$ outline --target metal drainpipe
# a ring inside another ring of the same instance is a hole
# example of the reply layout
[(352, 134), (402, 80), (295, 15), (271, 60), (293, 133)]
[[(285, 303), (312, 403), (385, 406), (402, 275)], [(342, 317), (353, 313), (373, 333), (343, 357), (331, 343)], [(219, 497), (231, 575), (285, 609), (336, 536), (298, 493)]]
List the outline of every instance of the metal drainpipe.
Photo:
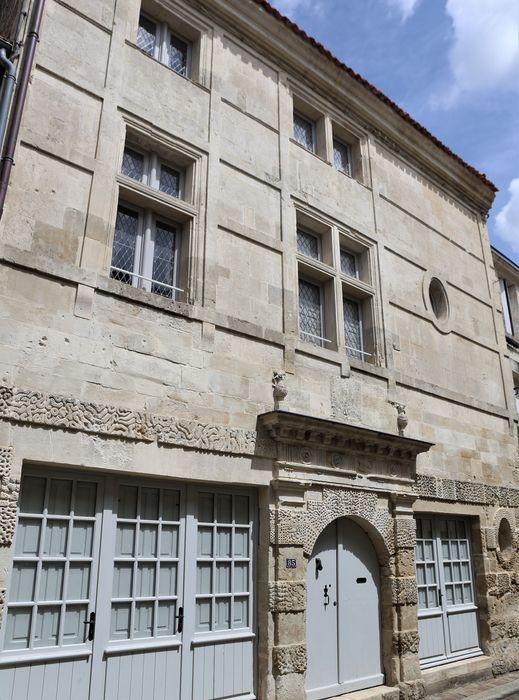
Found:
[(33, 62), (37, 43), (39, 38), (39, 33), (45, 0), (35, 0), (28, 29), (19, 77), (19, 81), (14, 101), (11, 120), (7, 134), (4, 154), (1, 161), (0, 178), (0, 218), (2, 217), (11, 171), (14, 161), (14, 154), (19, 131)]
[(0, 63), (6, 70), (4, 77), (4, 81), (5, 81), (3, 93), (0, 102), (0, 153), (5, 134), (11, 100), (12, 95), (16, 81), (16, 70), (14, 65), (7, 57), (5, 49), (0, 49)]

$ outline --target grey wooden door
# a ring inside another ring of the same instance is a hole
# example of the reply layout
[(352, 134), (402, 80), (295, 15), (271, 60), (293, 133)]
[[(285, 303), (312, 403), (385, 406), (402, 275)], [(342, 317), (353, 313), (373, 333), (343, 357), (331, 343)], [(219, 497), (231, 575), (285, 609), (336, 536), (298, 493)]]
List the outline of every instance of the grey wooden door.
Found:
[(379, 568), (376, 554), (368, 536), (357, 524), (345, 517), (330, 524), (318, 538), (308, 565), (307, 584), (307, 636), (308, 662), (306, 692), (308, 700), (316, 700), (382, 684), (384, 679), (382, 671), (380, 629), (379, 588)]
[(417, 518), (416, 570), (418, 597), (418, 617), (420, 640), (419, 652), (422, 668), (481, 654), (478, 635), (477, 608), (475, 604), (468, 523), (458, 518), (436, 518), (432, 517)]
[(47, 476), (24, 474), (15, 542), (15, 551), (0, 661), (0, 684), (9, 700), (36, 698), (59, 700), (215, 700), (219, 698), (253, 698), (253, 499), (250, 493), (229, 489), (225, 491), (126, 480)]

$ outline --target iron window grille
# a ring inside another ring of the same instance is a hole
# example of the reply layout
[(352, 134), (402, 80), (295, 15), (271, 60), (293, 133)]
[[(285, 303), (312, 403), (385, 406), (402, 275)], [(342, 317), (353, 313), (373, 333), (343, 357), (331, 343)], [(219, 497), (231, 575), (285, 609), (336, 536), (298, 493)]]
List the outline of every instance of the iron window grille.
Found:
[(190, 42), (179, 36), (165, 23), (160, 23), (141, 13), (139, 20), (136, 43), (139, 48), (177, 73), (185, 77), (190, 77), (191, 71), (191, 61), (192, 47)]
[(336, 139), (333, 139), (333, 151), (334, 165), (337, 170), (351, 177), (352, 175), (352, 166), (351, 147), (348, 145)]
[(143, 153), (127, 145), (124, 150), (121, 170), (122, 174), (127, 176), (175, 198), (182, 198), (183, 182), (183, 173), (160, 160), (156, 153)]
[(315, 123), (296, 112), (293, 113), (293, 137), (295, 141), (309, 151), (315, 153), (316, 149), (316, 144)]
[(178, 226), (157, 216), (150, 209), (141, 209), (120, 205), (117, 214), (112, 253), (110, 276), (114, 279), (129, 285), (140, 288), (167, 298), (174, 299), (184, 290), (178, 287), (178, 283), (181, 235)]

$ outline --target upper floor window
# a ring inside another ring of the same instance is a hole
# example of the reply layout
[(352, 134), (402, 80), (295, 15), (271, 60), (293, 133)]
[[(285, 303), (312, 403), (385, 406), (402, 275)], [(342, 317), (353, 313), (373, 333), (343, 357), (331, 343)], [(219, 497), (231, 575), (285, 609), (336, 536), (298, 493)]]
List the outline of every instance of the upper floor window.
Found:
[(153, 293), (175, 299), (178, 292), (184, 292), (178, 286), (178, 263), (180, 255), (180, 244), (181, 236), (178, 225), (155, 215), (151, 209), (141, 209), (121, 204), (118, 209), (114, 237), (111, 268), (111, 277), (126, 284), (142, 288)]
[(195, 188), (197, 167), (200, 155), (182, 144), (171, 143), (167, 145), (161, 140), (151, 139), (136, 127), (132, 131), (124, 147), (118, 179), (119, 187), (119, 200), (115, 222), (110, 270), (111, 279), (178, 301), (191, 301), (193, 288), (189, 289), (188, 279), (193, 269), (194, 231), (197, 218), (199, 195)]
[(314, 122), (304, 117), (298, 113), (294, 111), (293, 120), (293, 136), (294, 140), (306, 149), (314, 153), (316, 149), (316, 141), (315, 126)]
[(333, 140), (333, 151), (334, 165), (337, 170), (351, 177), (352, 175), (352, 162), (351, 147), (335, 138)]
[(181, 76), (190, 77), (191, 67), (190, 68), (192, 45), (188, 40), (174, 33), (166, 23), (153, 20), (141, 13), (137, 34), (137, 47), (166, 65)]
[(375, 292), (372, 282), (372, 247), (355, 235), (311, 218), (298, 211), (297, 242), (299, 336), (303, 342), (330, 350), (342, 350), (351, 357), (366, 362), (376, 361), (375, 342)]
[(509, 292), (507, 283), (505, 279), (501, 278), (499, 280), (501, 302), (503, 313), (503, 317), (506, 334), (507, 332), (510, 336), (514, 334), (514, 329), (510, 304)]
[(309, 257), (319, 260), (321, 259), (321, 243), (320, 236), (306, 231), (298, 227), (297, 232), (297, 249), (300, 254)]
[(156, 153), (143, 153), (127, 145), (124, 150), (121, 172), (123, 174), (169, 195), (178, 198), (182, 198), (182, 183), (183, 175), (181, 171), (163, 162)]

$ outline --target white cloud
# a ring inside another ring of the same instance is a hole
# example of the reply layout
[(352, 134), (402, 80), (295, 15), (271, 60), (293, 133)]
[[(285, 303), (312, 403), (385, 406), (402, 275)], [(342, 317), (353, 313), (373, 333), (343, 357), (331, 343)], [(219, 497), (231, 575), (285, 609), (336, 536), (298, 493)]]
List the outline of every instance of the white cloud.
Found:
[(283, 14), (293, 19), (298, 10), (304, 9), (305, 10), (310, 10), (315, 14), (320, 15), (323, 10), (322, 3), (317, 0), (270, 0), (272, 5)]
[(418, 5), (421, 0), (385, 0), (386, 3), (391, 7), (397, 10), (401, 15), (403, 21), (407, 20), (414, 12)]
[(495, 222), (496, 232), (500, 239), (509, 244), (511, 248), (514, 252), (519, 253), (519, 178), (516, 178), (511, 181), (508, 189), (510, 196), (508, 201), (496, 216)]
[(436, 96), (432, 101), (433, 106), (447, 108), (455, 104), (463, 93), (480, 94), (498, 89), (513, 90), (519, 88), (519, 4), (517, 0), (446, 0), (446, 11), (451, 20), (453, 29), (453, 42), (448, 55), (451, 72), (451, 82), (442, 95)]

